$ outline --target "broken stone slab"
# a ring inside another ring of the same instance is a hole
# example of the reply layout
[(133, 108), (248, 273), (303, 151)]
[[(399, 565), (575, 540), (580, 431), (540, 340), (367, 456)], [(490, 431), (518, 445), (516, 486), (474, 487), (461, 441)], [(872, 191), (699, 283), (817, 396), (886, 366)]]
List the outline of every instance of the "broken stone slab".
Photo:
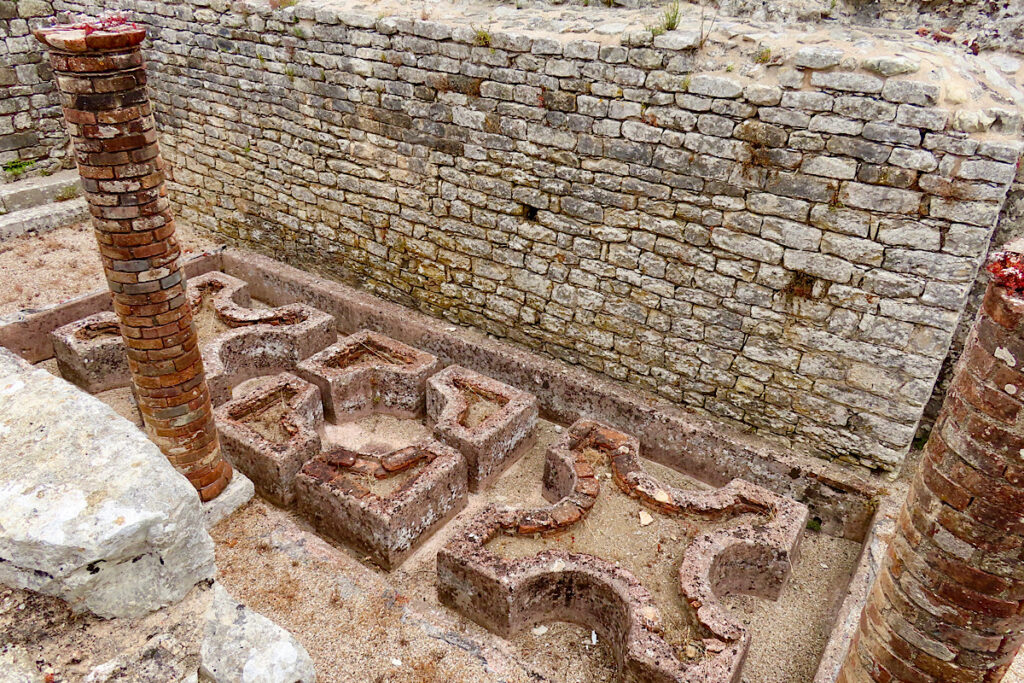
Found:
[(312, 661), (307, 652), (290, 633), (273, 622), (236, 601), (220, 584), (213, 584), (213, 598), (206, 616), (205, 630), (201, 648), (200, 678), (218, 683), (313, 683), (316, 679)]
[(213, 543), (205, 529), (202, 508), (194, 489), (144, 434), (108, 406), (47, 372), (33, 367), (6, 349), (0, 351), (0, 490), (0, 583), (63, 598), (77, 611), (88, 610), (102, 617), (139, 616), (179, 600), (199, 581), (215, 574)]
[(43, 205), (11, 212), (0, 216), (0, 243), (29, 233), (43, 234), (67, 225), (90, 219), (89, 205), (84, 198), (77, 198), (69, 201)]
[[(6, 214), (69, 200), (79, 196), (82, 192), (78, 172), (73, 170), (59, 172), (52, 175), (21, 179), (17, 182), (0, 187), (0, 205)], [(47, 10), (46, 15), (52, 14), (52, 10)]]

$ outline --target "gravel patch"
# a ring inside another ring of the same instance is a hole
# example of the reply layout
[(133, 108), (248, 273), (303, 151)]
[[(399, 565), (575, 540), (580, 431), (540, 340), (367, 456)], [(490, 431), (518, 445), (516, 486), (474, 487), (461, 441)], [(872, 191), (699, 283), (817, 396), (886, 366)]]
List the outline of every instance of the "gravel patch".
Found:
[[(106, 287), (99, 254), (90, 223), (76, 223), (42, 235), (29, 234), (0, 243), (0, 316), (22, 309), (36, 309), (55, 304)], [(216, 246), (218, 242), (212, 234), (197, 230), (186, 224), (177, 223), (177, 232), (183, 255), (187, 257)]]

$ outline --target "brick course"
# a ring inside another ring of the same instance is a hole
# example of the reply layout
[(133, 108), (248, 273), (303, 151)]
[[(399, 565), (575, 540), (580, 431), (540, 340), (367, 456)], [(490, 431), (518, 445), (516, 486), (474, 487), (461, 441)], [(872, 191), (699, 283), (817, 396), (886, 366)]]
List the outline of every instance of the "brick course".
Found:
[(1024, 299), (991, 281), (906, 502), (881, 571), (870, 594), (838, 683), (864, 683), (871, 681), (994, 683), (1002, 678), (1024, 637), (1024, 570), (1021, 561), (1024, 545), (1024, 421), (1020, 418), (1024, 392)]
[(180, 249), (174, 233), (174, 223), (163, 180), (163, 168), (146, 87), (146, 72), (140, 47), (147, 31), (125, 24), (115, 29), (91, 32), (65, 28), (36, 30), (35, 36), (47, 46), (87, 199), (109, 288), (127, 350), (128, 364), (146, 431), (173, 464), (194, 485), (203, 501), (217, 497), (231, 479), (232, 468), (222, 459), (180, 261)]

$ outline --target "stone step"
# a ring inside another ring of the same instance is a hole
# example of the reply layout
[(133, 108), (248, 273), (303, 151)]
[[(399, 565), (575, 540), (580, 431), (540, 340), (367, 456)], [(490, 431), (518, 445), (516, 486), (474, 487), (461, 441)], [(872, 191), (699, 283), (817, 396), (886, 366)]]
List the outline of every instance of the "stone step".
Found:
[(0, 214), (6, 214), (54, 202), (68, 200), (82, 195), (77, 169), (72, 169), (51, 175), (28, 178), (0, 186)]
[(0, 243), (5, 241), (29, 233), (44, 233), (80, 221), (88, 220), (91, 216), (85, 198), (77, 198), (71, 200), (45, 204), (15, 211), (0, 216)]

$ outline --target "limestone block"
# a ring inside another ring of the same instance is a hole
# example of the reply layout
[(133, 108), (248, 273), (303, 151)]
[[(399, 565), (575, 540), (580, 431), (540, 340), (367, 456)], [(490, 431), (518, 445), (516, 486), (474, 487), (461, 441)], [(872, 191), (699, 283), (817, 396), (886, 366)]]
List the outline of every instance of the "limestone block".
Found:
[(312, 661), (307, 652), (290, 633), (266, 618), (233, 599), (222, 586), (214, 583), (212, 603), (206, 616), (205, 632), (201, 648), (200, 673), (204, 680), (210, 680), (216, 683), (313, 683), (316, 679)]
[(194, 489), (145, 435), (103, 403), (42, 369), (35, 369), (6, 349), (0, 349), (0, 514), (0, 582), (63, 598), (77, 610), (89, 610), (103, 617), (139, 616), (179, 600), (199, 581), (215, 575), (213, 544), (205, 529), (201, 505)]
[(806, 68), (819, 69), (825, 69), (838, 65), (843, 55), (843, 51), (836, 48), (824, 46), (810, 46), (804, 47), (797, 51), (793, 62), (798, 66)]

